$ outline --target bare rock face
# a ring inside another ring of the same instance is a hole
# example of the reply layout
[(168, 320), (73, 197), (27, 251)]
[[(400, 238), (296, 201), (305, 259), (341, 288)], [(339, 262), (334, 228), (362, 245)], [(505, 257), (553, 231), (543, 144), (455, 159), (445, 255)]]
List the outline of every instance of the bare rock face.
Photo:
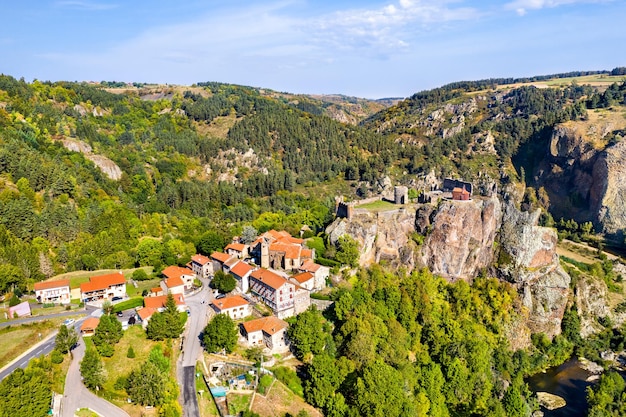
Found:
[(389, 262), (391, 267), (405, 267), (408, 273), (415, 268), (415, 246), (410, 237), (411, 233), (415, 231), (415, 212), (408, 209), (402, 209), (379, 212), (374, 212), (356, 209), (350, 220), (343, 218), (337, 218), (331, 225), (327, 227), (326, 232), (330, 239), (331, 243), (335, 244), (342, 235), (347, 234), (358, 242), (361, 253), (359, 264), (363, 267), (385, 260)]
[(542, 332), (551, 337), (561, 333), (560, 325), (569, 295), (570, 276), (561, 268), (556, 250), (557, 236), (553, 229), (537, 226), (540, 212), (520, 212), (512, 204), (506, 203), (504, 212), (500, 237), (500, 251), (498, 261), (498, 268), (501, 276), (516, 285), (521, 296), (524, 307), (528, 310), (527, 326), (532, 333)]
[(576, 284), (576, 302), (581, 324), (581, 336), (585, 338), (604, 329), (598, 322), (596, 318), (611, 316), (610, 310), (607, 304), (607, 300), (608, 290), (606, 284), (601, 280), (586, 276), (581, 276)]
[(90, 145), (79, 140), (73, 139), (62, 139), (61, 141), (64, 147), (70, 151), (83, 153), (87, 159), (91, 160), (107, 177), (113, 180), (119, 180), (122, 175), (122, 171), (116, 163), (104, 156), (92, 153), (92, 149)]
[(434, 273), (453, 281), (458, 279), (471, 280), (476, 276), (481, 269), (489, 267), (493, 260), (493, 244), (500, 224), (501, 214), (500, 201), (496, 197), (488, 199), (476, 199), (468, 201), (442, 201), (437, 211), (426, 206), (420, 208), (416, 217), (416, 230), (423, 234), (427, 234), (420, 256), (420, 261)]
[(614, 145), (606, 148), (599, 156), (593, 167), (592, 175), (593, 179), (593, 186), (590, 193), (592, 210), (597, 214), (597, 220), (602, 226), (602, 231), (623, 241), (626, 225), (626, 163), (626, 141), (620, 141)]

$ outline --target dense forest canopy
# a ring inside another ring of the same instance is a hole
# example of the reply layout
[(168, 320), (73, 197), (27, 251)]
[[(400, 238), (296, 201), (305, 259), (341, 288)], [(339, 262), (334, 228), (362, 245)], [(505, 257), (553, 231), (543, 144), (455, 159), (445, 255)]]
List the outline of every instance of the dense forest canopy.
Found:
[[(209, 231), (220, 234), (225, 241), (256, 220), (264, 227), (285, 228), (296, 234), (305, 223), (317, 234), (332, 218), (334, 195), (316, 190), (342, 190), (354, 196), (367, 194), (382, 176), (390, 175), (402, 183), (417, 174), (455, 175), (470, 179), (483, 171), (499, 182), (517, 174), (509, 166), (523, 145), (543, 140), (556, 123), (584, 118), (587, 110), (624, 104), (624, 83), (616, 83), (602, 92), (590, 86), (573, 83), (561, 88), (512, 87), (505, 90), (488, 90), (496, 85), (545, 79), (503, 79), (455, 83), (430, 91), (420, 92), (356, 126), (343, 124), (324, 115), (319, 101), (289, 101), (282, 95), (262, 94), (259, 89), (220, 83), (200, 83), (187, 89), (167, 89), (163, 95), (142, 93), (141, 85), (113, 94), (101, 86), (86, 83), (23, 81), (3, 74), (0, 79), (0, 256), (3, 261), (0, 292), (16, 286), (26, 291), (28, 284), (59, 272), (80, 269), (135, 267), (148, 261), (139, 255), (144, 238), (156, 238), (161, 253), (150, 260), (160, 265), (184, 262), (190, 245), (197, 245), (201, 236)], [(475, 107), (466, 113), (459, 128), (451, 130), (447, 118), (439, 128), (418, 121), (441, 107), (455, 109), (468, 103)], [(96, 164), (94, 155), (108, 158), (120, 171), (119, 179), (112, 179)], [(476, 151), (483, 131), (495, 136), (493, 153)], [(258, 216), (270, 212), (275, 214), (271, 221)], [(593, 72), (562, 74), (558, 77), (585, 75)], [(103, 86), (121, 87), (114, 81)], [(219, 132), (220, 122), (228, 127)]]

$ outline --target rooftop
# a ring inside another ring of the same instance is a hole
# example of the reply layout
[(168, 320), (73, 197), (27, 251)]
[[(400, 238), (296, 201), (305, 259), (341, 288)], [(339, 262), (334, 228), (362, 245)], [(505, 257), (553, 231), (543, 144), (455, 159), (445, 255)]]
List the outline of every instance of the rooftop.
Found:
[[(167, 295), (161, 295), (163, 296), (147, 297), (144, 298), (144, 306), (147, 308), (153, 308), (157, 309), (160, 308), (165, 307), (166, 302), (167, 298)], [(174, 302), (175, 300), (176, 305), (184, 305), (184, 299), (182, 294), (173, 294)]]
[(48, 281), (38, 282), (34, 284), (34, 290), (43, 290), (47, 289), (58, 288), (68, 286), (69, 288), (70, 282), (69, 280), (57, 280), (55, 281)]
[(204, 265), (210, 262), (210, 258), (206, 256), (198, 254), (197, 254), (191, 257), (191, 259), (192, 261), (201, 265)]
[(189, 269), (184, 267), (174, 266), (169, 266), (164, 269), (163, 269), (162, 273), (165, 277), (170, 278), (178, 277), (179, 278), (185, 275), (194, 275), (193, 271)]
[(211, 303), (217, 310), (221, 311), (233, 308), (244, 306), (249, 304), (247, 300), (242, 297), (238, 295), (234, 295), (236, 296), (231, 296), (220, 299), (216, 299)]
[(230, 272), (233, 274), (237, 275), (239, 277), (243, 277), (248, 273), (253, 270), (253, 267), (247, 263), (242, 261), (240, 261), (235, 265), (231, 268)]
[(293, 278), (300, 284), (302, 284), (314, 278), (314, 275), (310, 272), (301, 272), (301, 273), (294, 275)]
[(250, 276), (255, 279), (264, 283), (277, 291), (281, 287), (288, 282), (286, 279), (269, 270), (261, 268), (254, 271)]
[(259, 331), (262, 331), (270, 335), (272, 335), (283, 329), (287, 328), (288, 324), (284, 321), (274, 316), (269, 316), (245, 322), (242, 325), (247, 333), (251, 333)]
[(124, 285), (126, 282), (124, 275), (120, 272), (115, 273), (91, 277), (89, 282), (84, 283), (80, 285), (81, 292), (86, 293), (101, 290), (103, 290), (115, 285)]
[(230, 259), (230, 255), (220, 252), (214, 252), (211, 254), (211, 258), (216, 260), (222, 263), (224, 263)]

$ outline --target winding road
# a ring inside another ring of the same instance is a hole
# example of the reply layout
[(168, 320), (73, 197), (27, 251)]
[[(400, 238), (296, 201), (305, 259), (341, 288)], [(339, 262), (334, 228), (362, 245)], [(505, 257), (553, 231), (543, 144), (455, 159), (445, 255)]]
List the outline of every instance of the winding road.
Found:
[(110, 417), (130, 417), (125, 411), (90, 392), (83, 384), (80, 373), (80, 362), (84, 356), (85, 350), (85, 344), (81, 337), (76, 348), (72, 351), (73, 355), (73, 359), (70, 365), (66, 379), (62, 406), (61, 417), (73, 417), (76, 410), (82, 408), (88, 408), (95, 412), (101, 416)]

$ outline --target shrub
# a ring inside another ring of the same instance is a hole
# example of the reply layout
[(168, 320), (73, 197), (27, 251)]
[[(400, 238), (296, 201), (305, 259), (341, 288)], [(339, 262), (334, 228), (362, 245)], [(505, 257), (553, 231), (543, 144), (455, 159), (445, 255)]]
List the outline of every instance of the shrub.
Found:
[(293, 392), (300, 397), (304, 398), (303, 389), (302, 383), (300, 379), (297, 375), (295, 371), (289, 368), (283, 366), (272, 369), (275, 376), (278, 380), (282, 382)]
[(132, 346), (129, 346), (127, 353), (127, 358), (131, 358), (131, 359), (136, 357), (136, 355)]
[(62, 363), (64, 359), (64, 355), (59, 351), (56, 349), (54, 349), (51, 353), (50, 359), (53, 364), (58, 364)]
[(271, 375), (265, 374), (264, 375), (260, 377), (258, 386), (257, 388), (258, 392), (264, 395), (266, 394), (269, 388), (273, 381), (273, 379)]
[(138, 281), (142, 281), (150, 279), (145, 271), (146, 270), (141, 269), (136, 269), (132, 274), (132, 279)]

